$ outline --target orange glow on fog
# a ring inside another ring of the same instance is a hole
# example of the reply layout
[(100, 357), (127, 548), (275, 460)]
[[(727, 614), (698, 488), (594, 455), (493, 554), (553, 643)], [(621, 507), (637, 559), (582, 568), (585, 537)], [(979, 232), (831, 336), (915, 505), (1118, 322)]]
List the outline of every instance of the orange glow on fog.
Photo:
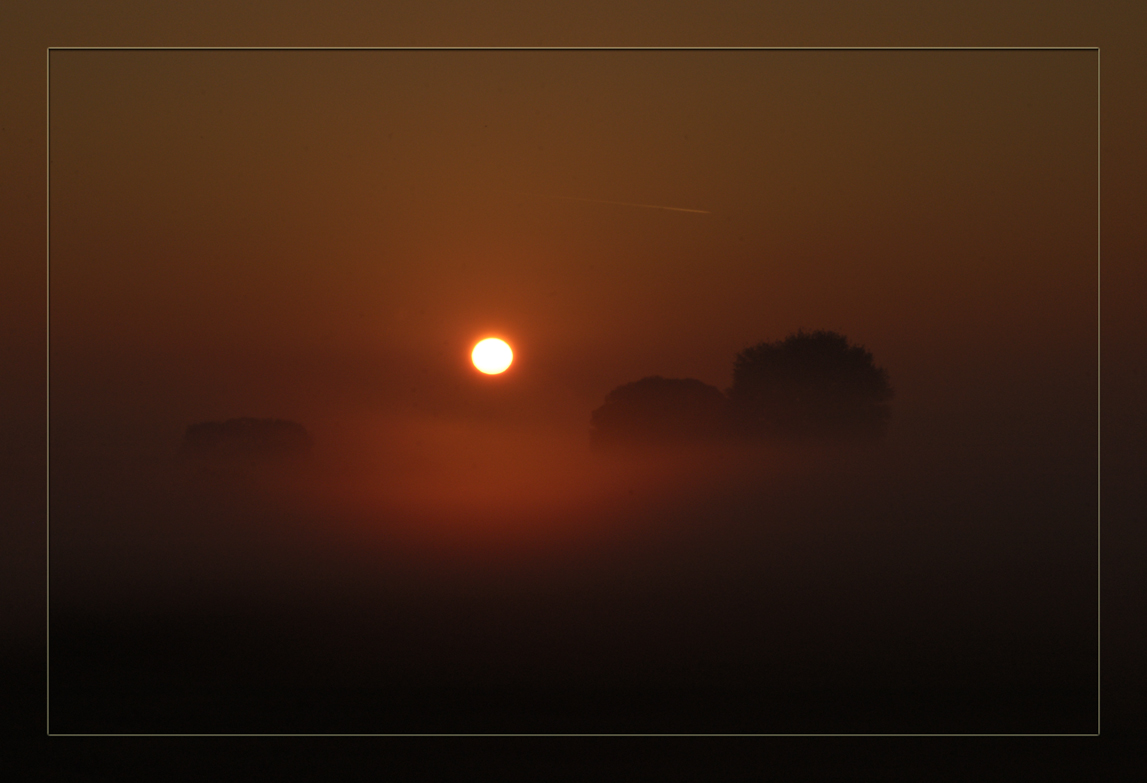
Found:
[(635, 460), (591, 454), (585, 432), (435, 418), (385, 418), (360, 422), (354, 435), (358, 445), (342, 444), (336, 452), (356, 455), (352, 463), (333, 467), (316, 485), (316, 511), (361, 541), (372, 540), (393, 547), (413, 546), (446, 558), (446, 552), (456, 551), (463, 560), (506, 556), (535, 545), (561, 552), (571, 546), (605, 546), (607, 541), (632, 538), (659, 516), (654, 509), (676, 509), (713, 482), (717, 461), (694, 453)]

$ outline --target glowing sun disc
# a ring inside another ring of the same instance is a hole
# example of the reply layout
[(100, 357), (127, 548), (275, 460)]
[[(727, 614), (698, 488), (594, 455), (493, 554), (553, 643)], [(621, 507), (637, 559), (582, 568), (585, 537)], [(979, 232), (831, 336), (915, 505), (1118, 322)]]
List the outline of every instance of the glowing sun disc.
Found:
[(497, 338), (488, 338), (479, 342), (474, 348), (471, 355), (472, 361), (476, 368), (486, 374), (498, 374), (504, 372), (510, 365), (513, 360), (513, 354), (509, 344)]

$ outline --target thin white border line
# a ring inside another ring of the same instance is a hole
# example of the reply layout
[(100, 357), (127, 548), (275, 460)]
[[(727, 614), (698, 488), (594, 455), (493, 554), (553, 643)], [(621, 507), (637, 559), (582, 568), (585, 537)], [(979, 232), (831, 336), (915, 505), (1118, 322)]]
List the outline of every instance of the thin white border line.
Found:
[(382, 47), (356, 46), (151, 46), (68, 46), (49, 46), (48, 50), (63, 51), (580, 51), (815, 51), (1099, 51), (1098, 46), (944, 46), (940, 47), (916, 46), (812, 46), (799, 47), (777, 46), (754, 47), (746, 46), (483, 46), (404, 46)]
[[(895, 47), (726, 47), (712, 46), (682, 47), (666, 46), (632, 47), (591, 46), (581, 47), (492, 47), (470, 46), (344, 47), (270, 46), (266, 47), (114, 46), (47, 46), (46, 51), (46, 263), (45, 446), (46, 616), (46, 736), (74, 737), (163, 736), (459, 736), (707, 736), (847, 736), (960, 737), (983, 736), (1100, 737), (1101, 717), (1101, 587), (1102, 583), (1101, 552), (1101, 317), (1101, 49), (1097, 46), (958, 46), (936, 47), (917, 46)], [(272, 734), (249, 733), (227, 734), (73, 733), (53, 734), (50, 729), (50, 480), (48, 431), (50, 427), (50, 218), (50, 57), (53, 51), (1095, 51), (1097, 59), (1097, 445), (1097, 728), (1096, 733), (1039, 734), (1025, 733), (994, 734), (974, 733), (874, 733), (704, 734), (656, 733), (615, 734), (573, 733), (537, 734), (459, 733), (432, 734), (414, 733), (380, 734), (373, 733), (325, 734), (290, 733)]]
[(45, 147), (46, 246), (45, 291), (46, 302), (45, 321), (45, 538), (45, 674), (46, 678), (45, 705), (46, 730), (50, 736), (50, 538), (50, 324), (50, 241), (51, 237), (50, 220), (50, 160), (50, 61), (51, 47), (46, 53)]
[(741, 733), (720, 734), (658, 733), (645, 732), (625, 734), (621, 733), (453, 733), (395, 733), (391, 734), (360, 732), (341, 734), (324, 734), (292, 732), (279, 734), (269, 733), (173, 733), (169, 734), (155, 733), (95, 733), (91, 734), (75, 733), (61, 733), (49, 735), (57, 737), (325, 737), (329, 736), (348, 737), (697, 737), (701, 736), (722, 737), (1098, 737), (1098, 733), (1058, 733), (1042, 734), (1020, 733), (998, 734), (970, 733), (910, 733), (906, 734), (878, 733), (849, 734), (845, 733), (826, 733), (822, 734), (802, 733), (785, 734), (771, 733), (763, 734)]
[(1101, 66), (1101, 53), (1097, 48), (1096, 52), (1097, 84), (1097, 201), (1096, 207), (1097, 225), (1097, 292), (1096, 334), (1097, 344), (1096, 371), (1097, 375), (1097, 573), (1097, 732), (1101, 727), (1102, 662), (1101, 651), (1101, 586), (1102, 582), (1101, 513), (1102, 482), (1101, 473), (1101, 436), (1102, 426), (1101, 403), (1101, 238), (1102, 234), (1101, 207)]

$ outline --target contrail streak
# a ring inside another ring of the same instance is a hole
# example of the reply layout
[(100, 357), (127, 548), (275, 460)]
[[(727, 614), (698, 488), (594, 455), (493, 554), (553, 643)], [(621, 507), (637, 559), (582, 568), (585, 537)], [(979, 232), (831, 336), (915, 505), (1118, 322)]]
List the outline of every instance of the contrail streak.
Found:
[(709, 210), (704, 210), (666, 206), (614, 201), (608, 200), (539, 194), (519, 191), (503, 191), (503, 192), (534, 197), (607, 204), (673, 211), (703, 214), (711, 214)]

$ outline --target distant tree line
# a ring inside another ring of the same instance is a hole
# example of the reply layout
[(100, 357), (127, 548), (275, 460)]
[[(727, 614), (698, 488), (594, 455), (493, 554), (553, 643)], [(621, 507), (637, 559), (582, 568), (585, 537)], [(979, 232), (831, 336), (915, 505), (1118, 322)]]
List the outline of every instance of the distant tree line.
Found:
[(591, 440), (595, 447), (635, 444), (659, 445), (736, 439), (743, 440), (840, 439), (872, 440), (881, 438), (887, 431), (893, 394), (887, 371), (875, 365), (872, 354), (863, 347), (850, 344), (844, 336), (831, 331), (797, 332), (780, 341), (759, 343), (738, 353), (733, 364), (733, 385), (725, 393), (698, 380), (649, 377), (616, 388), (607, 395), (603, 405), (591, 413)]

